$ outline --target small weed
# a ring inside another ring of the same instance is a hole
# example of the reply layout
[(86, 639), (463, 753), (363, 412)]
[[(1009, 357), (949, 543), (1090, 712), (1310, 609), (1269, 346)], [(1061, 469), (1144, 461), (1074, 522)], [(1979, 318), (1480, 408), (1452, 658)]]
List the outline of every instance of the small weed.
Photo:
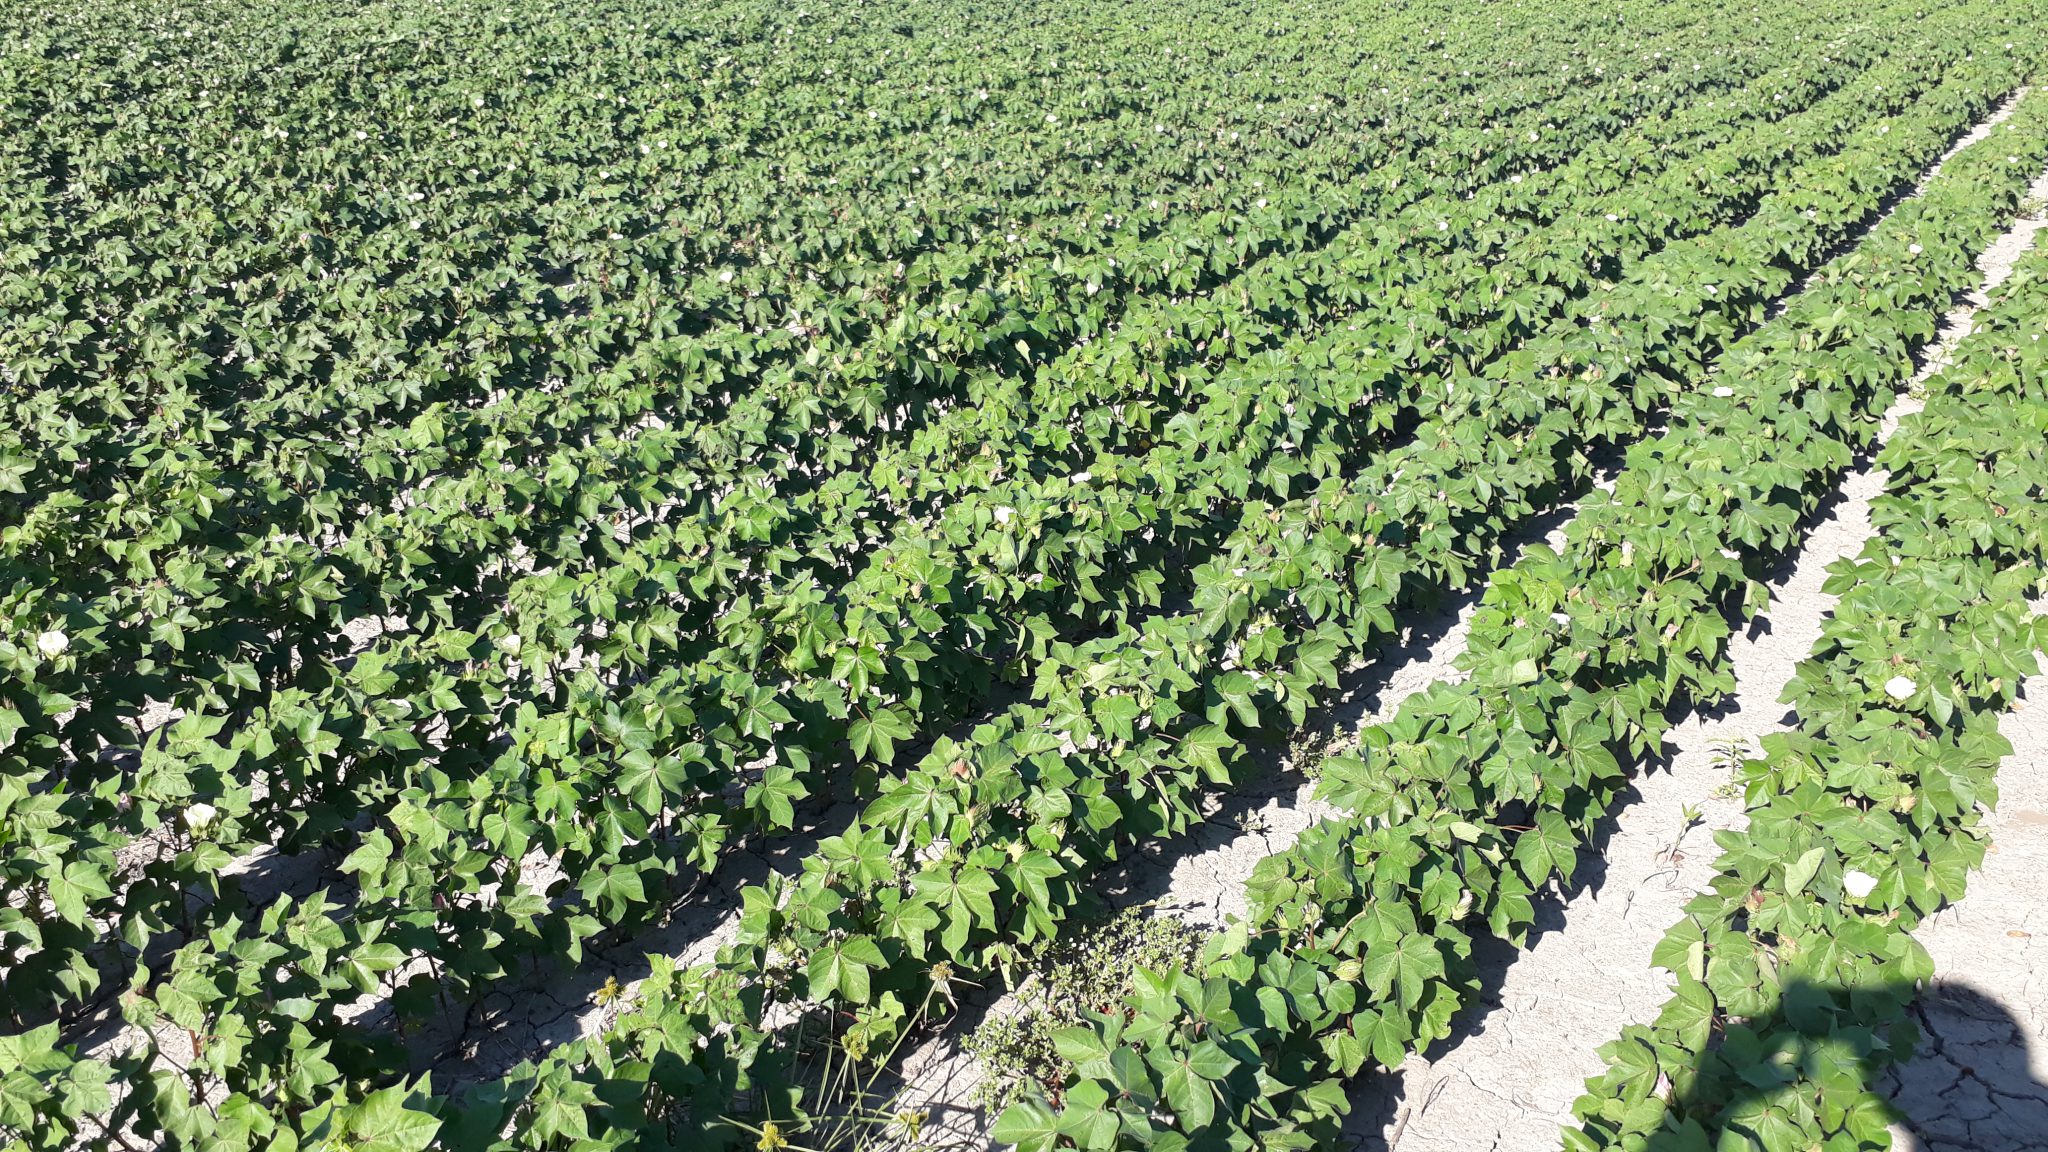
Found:
[(1192, 962), (1209, 936), (1206, 931), (1168, 916), (1154, 916), (1145, 908), (1127, 909), (1108, 922), (1061, 940), (1039, 958), (1033, 973), (1038, 977), (1020, 990), (1017, 1012), (984, 1022), (964, 1043), (965, 1050), (981, 1062), (987, 1076), (975, 1090), (974, 1102), (994, 1113), (1007, 1106), (1027, 1084), (1035, 1083), (1056, 1091), (1068, 1075), (1051, 1039), (1058, 1030), (1087, 1022), (1086, 1013), (1114, 1011), (1130, 992), (1133, 974), (1138, 967), (1167, 967)]
[(1727, 740), (1716, 744), (1712, 749), (1714, 768), (1725, 777), (1716, 787), (1711, 796), (1715, 799), (1732, 799), (1741, 796), (1743, 792), (1741, 777), (1744, 763), (1752, 758), (1753, 754), (1746, 740)]

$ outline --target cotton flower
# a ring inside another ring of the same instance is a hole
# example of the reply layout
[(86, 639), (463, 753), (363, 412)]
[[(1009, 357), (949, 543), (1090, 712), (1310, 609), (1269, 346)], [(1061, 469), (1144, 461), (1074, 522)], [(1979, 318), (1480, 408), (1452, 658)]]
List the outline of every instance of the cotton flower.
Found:
[(1920, 255), (1924, 250), (1921, 244), (1915, 243), (1908, 246), (1908, 252), (1913, 255)]
[(218, 810), (210, 804), (200, 802), (192, 805), (183, 812), (183, 820), (188, 830), (194, 833), (201, 832), (212, 824), (218, 817)]
[(1869, 895), (1878, 882), (1876, 878), (1860, 870), (1852, 869), (1845, 874), (1843, 883), (1846, 891), (1854, 898), (1861, 899)]
[(994, 511), (994, 517), (998, 524), (1008, 524), (1015, 513), (1014, 509), (1008, 506), (998, 506)]
[(1884, 686), (1885, 692), (1895, 700), (1905, 700), (1913, 695), (1917, 687), (1913, 680), (1902, 674), (1889, 679)]
[(48, 630), (39, 634), (35, 645), (45, 658), (54, 659), (68, 649), (68, 637), (62, 631)]
[(522, 643), (520, 635), (515, 632), (506, 634), (498, 639), (497, 646), (500, 650), (508, 655), (515, 655), (520, 651)]
[(1713, 396), (1720, 398), (1728, 398), (1734, 396), (1734, 390), (1728, 386), (1720, 386), (1713, 389)]

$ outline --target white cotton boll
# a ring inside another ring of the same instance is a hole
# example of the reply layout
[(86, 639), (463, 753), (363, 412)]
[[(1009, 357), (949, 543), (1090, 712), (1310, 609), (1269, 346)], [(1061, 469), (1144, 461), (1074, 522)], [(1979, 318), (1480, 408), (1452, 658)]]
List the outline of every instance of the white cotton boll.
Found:
[(1874, 889), (1878, 879), (1860, 870), (1852, 869), (1845, 874), (1843, 882), (1845, 890), (1854, 898), (1861, 899), (1868, 896)]
[(37, 635), (36, 646), (45, 658), (54, 659), (68, 649), (68, 637), (62, 631), (50, 630)]
[(211, 826), (218, 816), (218, 810), (213, 806), (203, 802), (192, 804), (183, 814), (183, 821), (190, 832), (198, 833)]
[(1907, 676), (1899, 675), (1888, 680), (1884, 686), (1885, 692), (1895, 700), (1904, 700), (1912, 696), (1917, 689), (1915, 682)]

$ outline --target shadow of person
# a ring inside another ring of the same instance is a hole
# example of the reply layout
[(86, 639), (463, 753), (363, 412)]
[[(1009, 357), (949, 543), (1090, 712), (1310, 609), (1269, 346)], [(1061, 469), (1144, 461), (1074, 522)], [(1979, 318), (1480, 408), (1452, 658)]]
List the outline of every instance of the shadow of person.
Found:
[(1663, 1123), (1644, 1144), (1646, 1152), (1730, 1152), (1737, 1149), (1878, 1149), (1889, 1145), (1900, 1152), (2048, 1152), (2048, 1045), (2038, 1044), (2009, 1008), (1962, 981), (1937, 981), (1917, 990), (1905, 985), (1848, 988), (1789, 982), (1769, 1012), (1727, 1023), (1695, 1065), (1672, 1086)]
[(1898, 1152), (2032, 1152), (2048, 1148), (2048, 1044), (2041, 1037), (2041, 1021), (2031, 1031), (2004, 1005), (1964, 982), (1946, 981), (1928, 986), (1913, 1006), (1922, 1037), (1912, 1060), (1886, 1071), (1879, 1089), (1900, 1115), (1893, 1128)]

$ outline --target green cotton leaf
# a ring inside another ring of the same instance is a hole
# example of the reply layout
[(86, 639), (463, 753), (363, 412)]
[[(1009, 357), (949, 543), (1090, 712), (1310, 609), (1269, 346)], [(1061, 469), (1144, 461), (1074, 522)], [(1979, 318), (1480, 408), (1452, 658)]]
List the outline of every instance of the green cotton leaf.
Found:
[(761, 780), (747, 789), (745, 800), (748, 808), (757, 811), (765, 809), (774, 827), (784, 829), (792, 827), (795, 821), (794, 802), (809, 796), (808, 787), (798, 778), (797, 769), (793, 764), (778, 763), (768, 766)]
[(403, 1086), (392, 1086), (372, 1093), (353, 1109), (348, 1125), (356, 1152), (421, 1152), (431, 1145), (441, 1123), (437, 1116), (409, 1107), (410, 1090)]
[(1056, 859), (1043, 852), (1035, 851), (1026, 854), (1007, 870), (1020, 891), (1035, 907), (1051, 910), (1053, 903), (1047, 881), (1063, 875), (1065, 870)]
[(1575, 869), (1577, 858), (1577, 841), (1564, 817), (1556, 811), (1543, 811), (1537, 816), (1535, 825), (1518, 836), (1514, 848), (1515, 861), (1530, 885), (1540, 889), (1554, 877), (1561, 882), (1569, 881)]
[(994, 893), (999, 889), (995, 878), (986, 870), (970, 866), (960, 868), (954, 875), (945, 877), (919, 876), (913, 882), (921, 898), (943, 909), (947, 922), (940, 941), (949, 953), (957, 953), (965, 948), (975, 922), (992, 929), (995, 923)]
[(16, 733), (27, 724), (19, 712), (11, 706), (0, 704), (0, 751), (3, 751), (12, 745)]
[[(108, 1065), (97, 1060), (84, 1059), (71, 1062), (61, 1083), (62, 1103), (59, 1109), (64, 1116), (73, 1117), (102, 1114), (114, 1104), (109, 1086), (114, 1072)], [(0, 1114), (4, 1114), (7, 1108), (0, 1104)]]
[(66, 862), (60, 872), (52, 873), (48, 881), (49, 893), (56, 910), (67, 922), (82, 927), (88, 924), (87, 900), (111, 898), (113, 894), (101, 870), (83, 861)]
[[(1218, 677), (1212, 682), (1211, 689), (1221, 701), (1222, 707), (1235, 714), (1240, 722), (1247, 727), (1259, 728), (1259, 715), (1253, 696), (1256, 684), (1246, 673), (1232, 671)], [(1219, 723), (1223, 718), (1218, 708), (1211, 708), (1211, 720)]]
[(1107, 1150), (1116, 1148), (1120, 1123), (1119, 1112), (1109, 1090), (1098, 1081), (1086, 1080), (1073, 1085), (1068, 1089), (1059, 1123), (1061, 1134), (1073, 1140), (1079, 1148)]
[(1655, 1086), (1660, 1070), (1654, 1051), (1633, 1028), (1630, 1034), (1602, 1049), (1610, 1068), (1602, 1079), (1605, 1084), (1620, 1090), (1624, 1099), (1638, 1100), (1648, 1096)]
[(1035, 1099), (1024, 1099), (1010, 1106), (998, 1117), (992, 1132), (994, 1139), (1001, 1143), (1016, 1146), (1018, 1152), (1051, 1152), (1056, 1146), (1060, 1134), (1056, 1117), (1046, 1105)]
[(1368, 1008), (1358, 1013), (1352, 1020), (1352, 1033), (1357, 1040), (1383, 1068), (1398, 1070), (1404, 1062), (1413, 1037), (1408, 1013)]
[(737, 712), (740, 730), (747, 736), (765, 740), (773, 738), (776, 725), (793, 722), (793, 715), (775, 697), (774, 690), (761, 687), (750, 687), (744, 690), (744, 699)]
[(578, 886), (583, 897), (590, 905), (603, 904), (607, 917), (614, 920), (621, 918), (632, 908), (647, 901), (642, 877), (636, 869), (624, 864), (611, 867), (598, 867), (586, 872)]
[(848, 728), (850, 743), (857, 759), (871, 759), (885, 764), (893, 762), (896, 742), (909, 740), (915, 732), (911, 722), (892, 708), (881, 708), (868, 716), (855, 720)]
[(1105, 696), (1094, 701), (1090, 710), (1100, 732), (1111, 739), (1128, 743), (1135, 739), (1135, 725), (1143, 712), (1136, 698), (1128, 696)]
[(1229, 783), (1229, 772), (1223, 757), (1224, 752), (1237, 744), (1222, 725), (1204, 724), (1189, 732), (1182, 740), (1182, 752), (1188, 762), (1200, 770), (1209, 782), (1220, 785)]
[(590, 1139), (588, 1107), (599, 1102), (593, 1086), (582, 1081), (563, 1078), (544, 1085), (535, 1096), (531, 1129), (542, 1136), (565, 1137), (575, 1142)]
[(373, 992), (379, 986), (378, 975), (396, 970), (405, 961), (406, 953), (395, 944), (388, 942), (371, 942), (349, 948), (335, 956), (341, 975), (353, 986), (365, 993)]
[(1213, 1041), (1205, 1039), (1197, 1043), (1190, 1051), (1188, 1057), (1188, 1067), (1196, 1076), (1208, 1081), (1222, 1081), (1237, 1067), (1239, 1062)]
[(1817, 846), (1807, 851), (1787, 867), (1785, 879), (1787, 893), (1792, 894), (1804, 892), (1816, 876), (1821, 865), (1825, 854), (1824, 848)]
[[(618, 789), (638, 810), (650, 816), (659, 814), (669, 796), (680, 794), (688, 779), (688, 765), (677, 757), (656, 757), (648, 752), (636, 749), (621, 757), (621, 767), (617, 782)], [(750, 792), (749, 805), (754, 804)]]
[(1209, 1083), (1196, 1075), (1184, 1057), (1168, 1055), (1163, 1058), (1156, 1056), (1148, 1062), (1159, 1072), (1162, 1095), (1184, 1127), (1199, 1130), (1212, 1122), (1215, 1115), (1215, 1093)]
[(1657, 1018), (1657, 1027), (1671, 1031), (1691, 1052), (1706, 1052), (1706, 1042), (1714, 1030), (1714, 995), (1706, 989), (1706, 985), (1682, 979)]
[(856, 936), (822, 947), (812, 958), (807, 968), (812, 997), (821, 998), (835, 993), (855, 1004), (868, 1004), (871, 995), (870, 970), (884, 965), (884, 959), (874, 940), (866, 936)]
[(1398, 1003), (1402, 1008), (1411, 1010), (1420, 1004), (1432, 978), (1442, 979), (1447, 971), (1433, 938), (1420, 933), (1405, 935), (1398, 943), (1368, 949), (1361, 970), (1362, 977), (1377, 999), (1384, 1001), (1393, 993), (1398, 993)]
[(1111, 1047), (1094, 1028), (1086, 1026), (1073, 1026), (1056, 1030), (1051, 1037), (1058, 1057), (1072, 1064), (1079, 1075), (1093, 1077), (1107, 1077), (1111, 1074), (1110, 1065)]

